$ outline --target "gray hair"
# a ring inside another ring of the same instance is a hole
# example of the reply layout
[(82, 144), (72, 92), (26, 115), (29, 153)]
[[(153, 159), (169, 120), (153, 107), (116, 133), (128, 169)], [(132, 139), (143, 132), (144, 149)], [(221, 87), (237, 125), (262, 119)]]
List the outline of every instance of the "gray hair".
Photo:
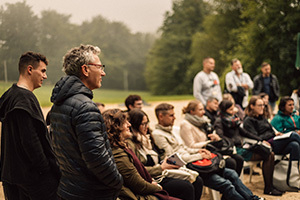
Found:
[(81, 66), (85, 64), (91, 63), (95, 62), (94, 55), (99, 55), (101, 52), (100, 48), (96, 46), (90, 45), (81, 45), (78, 47), (73, 48), (67, 52), (63, 58), (63, 71), (68, 75), (74, 75), (80, 78), (81, 76)]

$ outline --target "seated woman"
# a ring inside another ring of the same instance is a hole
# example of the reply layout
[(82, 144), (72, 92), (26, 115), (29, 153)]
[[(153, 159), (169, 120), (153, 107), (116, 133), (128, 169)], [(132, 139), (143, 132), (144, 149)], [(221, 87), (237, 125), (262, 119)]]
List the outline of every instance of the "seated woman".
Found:
[(170, 199), (178, 199), (167, 195), (167, 193), (163, 193), (162, 187), (154, 181), (153, 182), (150, 175), (136, 156), (131, 149), (128, 148), (125, 140), (132, 135), (129, 129), (130, 125), (126, 118), (126, 115), (119, 109), (109, 109), (104, 112), (103, 116), (107, 130), (108, 136), (112, 149), (112, 150), (118, 169), (122, 176), (124, 181), (119, 197), (121, 199), (148, 199), (152, 200), (163, 199), (165, 200)]
[[(183, 144), (180, 144), (172, 132), (172, 126), (175, 119), (173, 107), (172, 105), (166, 103), (162, 103), (155, 108), (156, 116), (158, 120), (158, 125), (157, 123), (155, 129), (153, 132), (153, 136), (158, 147), (165, 150), (164, 155), (171, 155), (176, 152), (178, 153), (185, 162), (190, 163), (196, 161), (200, 161), (204, 159), (210, 160), (212, 158), (212, 154), (208, 150), (204, 149), (192, 149), (188, 147)], [(259, 197), (253, 194), (250, 189), (245, 186), (239, 178), (237, 173), (231, 169), (225, 168), (222, 172), (222, 174), (218, 174), (221, 172), (213, 172), (206, 174), (201, 174), (205, 186), (209, 187), (222, 193), (222, 199), (247, 200), (263, 200), (264, 198)]]
[(277, 113), (271, 122), (271, 123), (274, 128), (281, 133), (284, 134), (288, 132), (292, 132), (291, 136), (287, 138), (279, 140), (274, 140), (274, 145), (273, 150), (275, 154), (283, 155), (286, 154), (290, 154), (290, 159), (293, 160), (300, 160), (300, 135), (299, 137), (300, 131), (300, 116), (296, 114), (295, 113), (294, 108), (294, 104), (293, 99), (287, 96), (286, 97), (282, 97), (279, 104), (279, 108), (278, 115)]
[(240, 105), (236, 104), (234, 99), (230, 93), (226, 93), (222, 95), (223, 99), (224, 100), (228, 100), (233, 102), (234, 106), (234, 114), (235, 114), (239, 117), (242, 122), (245, 116), (244, 110), (243, 109)]
[[(258, 141), (262, 141), (263, 139), (257, 135), (250, 132), (240, 126), (241, 124), (240, 119), (233, 114), (234, 104), (230, 101), (224, 100), (219, 104), (220, 112), (220, 117), (216, 119), (215, 128), (217, 133), (222, 137), (226, 137), (232, 140), (236, 146), (238, 154), (242, 155), (246, 161), (258, 161), (263, 160), (263, 174), (265, 185), (264, 193), (271, 195), (281, 195), (283, 193), (273, 188), (273, 183), (274, 159), (274, 154), (272, 153), (265, 159), (258, 154), (256, 154), (246, 149), (242, 149), (242, 137), (253, 139)], [(263, 103), (260, 98), (260, 104), (263, 110)], [(244, 113), (248, 114), (247, 113), (248, 107), (247, 107)], [(251, 100), (248, 106), (253, 102)], [(264, 143), (268, 144), (265, 140)]]
[(265, 93), (260, 93), (259, 96), (263, 101), (264, 103), (264, 114), (263, 114), (265, 118), (269, 121), (271, 121), (273, 118), (274, 117), (272, 108), (270, 104), (269, 103), (269, 95)]
[[(139, 109), (133, 109), (128, 112), (130, 123), (131, 123), (132, 137), (128, 139), (128, 145), (133, 151), (144, 165), (147, 170), (153, 178), (158, 178), (162, 173), (166, 169), (175, 169), (179, 166), (168, 164), (164, 158), (163, 161), (160, 165), (160, 159), (158, 153), (155, 151), (159, 151), (158, 147), (155, 144), (152, 136), (148, 126), (149, 121), (148, 117), (146, 113)], [(201, 178), (197, 177), (196, 181), (192, 184), (188, 181), (178, 179), (168, 178), (164, 178), (160, 183), (165, 190), (172, 196), (182, 199), (191, 200), (199, 200), (202, 193), (203, 183)]]
[[(293, 132), (291, 136), (288, 138), (277, 140), (272, 139), (277, 135), (282, 135), (283, 133), (275, 132), (272, 126), (264, 116), (263, 114), (264, 110), (263, 104), (263, 100), (256, 96), (252, 96), (246, 109), (247, 116), (244, 121), (244, 128), (253, 133), (257, 135), (263, 140), (268, 141), (272, 146), (274, 153), (282, 155), (290, 153), (291, 160), (299, 160), (300, 156), (300, 137), (297, 133)], [(269, 189), (265, 188), (265, 193), (271, 190)], [(267, 171), (271, 172), (272, 168)], [(272, 176), (273, 178), (273, 173)]]
[[(204, 114), (205, 112), (203, 104), (197, 100), (193, 100), (188, 103), (188, 105), (182, 109), (183, 114), (185, 114), (185, 118), (180, 125), (180, 135), (186, 146), (193, 148), (203, 148), (211, 141), (217, 141), (221, 140), (220, 136), (214, 132), (207, 135), (206, 130), (207, 125), (210, 121)], [(244, 161), (243, 157), (237, 154), (231, 154), (226, 160), (226, 167), (232, 169), (236, 170), (236, 171), (240, 176)]]
[(278, 131), (282, 133), (286, 133), (292, 131), (294, 131), (300, 134), (300, 117), (296, 110), (294, 110), (294, 101), (291, 97), (285, 96), (280, 99), (280, 102), (278, 108), (279, 110), (277, 114), (276, 114), (271, 122), (272, 126)]

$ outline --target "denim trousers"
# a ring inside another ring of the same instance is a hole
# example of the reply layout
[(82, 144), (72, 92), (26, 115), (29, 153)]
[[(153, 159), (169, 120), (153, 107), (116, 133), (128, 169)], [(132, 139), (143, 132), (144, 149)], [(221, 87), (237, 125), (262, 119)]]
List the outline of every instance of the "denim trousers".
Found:
[(300, 160), (300, 136), (295, 132), (293, 132), (289, 138), (282, 139), (273, 141), (273, 150), (275, 154), (283, 155), (288, 154), (290, 154), (290, 159), (293, 160)]
[(253, 199), (254, 196), (250, 189), (245, 186), (239, 178), (237, 173), (234, 170), (226, 168), (224, 170), (223, 176), (221, 176), (217, 174), (213, 174), (204, 179), (203, 178), (204, 184), (204, 185), (220, 192), (223, 194), (224, 199), (237, 200), (249, 200)]

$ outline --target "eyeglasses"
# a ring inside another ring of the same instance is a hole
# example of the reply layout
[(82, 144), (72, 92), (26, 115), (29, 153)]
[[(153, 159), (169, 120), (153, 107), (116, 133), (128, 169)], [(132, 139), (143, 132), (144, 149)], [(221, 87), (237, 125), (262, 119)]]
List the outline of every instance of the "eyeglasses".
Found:
[(262, 104), (257, 104), (256, 106), (260, 107), (264, 107), (266, 105)]
[(141, 126), (147, 126), (149, 123), (149, 121), (143, 123), (141, 123)]
[(95, 66), (99, 69), (103, 71), (104, 71), (105, 67), (105, 65), (102, 65), (93, 63), (89, 63), (86, 65), (90, 65)]

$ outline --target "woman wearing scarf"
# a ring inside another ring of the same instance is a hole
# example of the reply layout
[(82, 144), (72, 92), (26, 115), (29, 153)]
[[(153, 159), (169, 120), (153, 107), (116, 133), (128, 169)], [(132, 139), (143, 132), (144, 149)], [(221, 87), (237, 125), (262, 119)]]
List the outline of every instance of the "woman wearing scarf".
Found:
[[(158, 148), (155, 144), (154, 140), (148, 126), (149, 122), (148, 117), (146, 113), (139, 109), (133, 109), (128, 113), (129, 117), (129, 121), (131, 124), (132, 137), (128, 139), (128, 145), (133, 151), (144, 165), (147, 170), (154, 179), (159, 178), (162, 174), (165, 169), (175, 169), (179, 167), (175, 165), (168, 164), (166, 159), (160, 159), (159, 154), (162, 150)], [(201, 178), (197, 177), (195, 182), (191, 183), (189, 181), (165, 177), (159, 184), (172, 196), (183, 199), (190, 200), (199, 200), (201, 196), (202, 192), (203, 183)]]
[(242, 144), (243, 139), (242, 137), (253, 139), (257, 141), (262, 141), (269, 146), (270, 144), (257, 135), (252, 133), (241, 127), (241, 122), (239, 118), (235, 115), (233, 113), (234, 106), (232, 102), (227, 100), (223, 100), (219, 105), (220, 111), (220, 117), (217, 118), (215, 125), (215, 129), (218, 135), (222, 137), (227, 137), (229, 140), (230, 138), (237, 148), (237, 153), (243, 156), (245, 161), (263, 161), (263, 165), (262, 169), (265, 186), (264, 193), (266, 194), (279, 196), (283, 193), (273, 188), (273, 183), (274, 159), (274, 155), (273, 151), (265, 160), (261, 155), (254, 153), (247, 149), (242, 148), (243, 142)]
[(118, 169), (122, 176), (124, 181), (119, 197), (121, 199), (131, 199), (136, 200), (140, 199), (155, 200), (159, 199), (166, 200), (177, 200), (177, 198), (172, 197), (167, 194), (159, 184), (152, 180), (150, 175), (134, 153), (127, 145), (125, 141), (128, 138), (132, 135), (129, 129), (130, 124), (127, 120), (126, 115), (119, 109), (111, 109), (103, 112), (103, 117), (107, 128), (108, 138), (110, 142), (112, 150)]
[[(210, 121), (207, 116), (204, 115), (205, 112), (203, 104), (199, 100), (194, 100), (189, 102), (187, 106), (182, 109), (183, 114), (185, 114), (185, 118), (180, 125), (180, 135), (186, 146), (193, 148), (199, 148), (197, 149), (204, 148), (210, 142), (217, 141), (221, 140), (220, 136), (214, 132), (212, 133), (207, 133), (207, 127), (210, 127)], [(226, 167), (235, 170), (240, 176), (243, 165), (244, 159), (239, 154), (233, 154), (229, 156), (231, 157), (226, 158)]]

